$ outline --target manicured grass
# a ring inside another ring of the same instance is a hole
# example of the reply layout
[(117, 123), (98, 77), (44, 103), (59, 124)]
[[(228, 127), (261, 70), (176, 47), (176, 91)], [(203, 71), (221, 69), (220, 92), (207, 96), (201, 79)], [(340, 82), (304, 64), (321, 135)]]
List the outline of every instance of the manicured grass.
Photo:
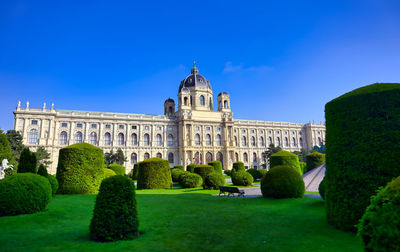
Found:
[(207, 190), (197, 189), (150, 190), (137, 191), (138, 211), (142, 235), (138, 240), (107, 243), (99, 243), (89, 240), (89, 225), (92, 215), (96, 195), (57, 195), (49, 205), (47, 211), (34, 214), (0, 218), (0, 251), (128, 251), (290, 251), (362, 251), (361, 243), (354, 234), (337, 230), (327, 224), (322, 200), (308, 198), (279, 200), (259, 198), (243, 198), (213, 197), (218, 191)]

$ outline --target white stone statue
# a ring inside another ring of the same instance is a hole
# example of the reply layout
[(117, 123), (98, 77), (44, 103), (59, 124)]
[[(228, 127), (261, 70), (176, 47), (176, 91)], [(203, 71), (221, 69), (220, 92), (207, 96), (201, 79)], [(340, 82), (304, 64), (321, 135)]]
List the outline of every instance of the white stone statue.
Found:
[(7, 159), (3, 159), (3, 160), (0, 167), (0, 179), (3, 179), (5, 176), (5, 169), (11, 168), (9, 169), (13, 170), (13, 165), (8, 165), (8, 161)]

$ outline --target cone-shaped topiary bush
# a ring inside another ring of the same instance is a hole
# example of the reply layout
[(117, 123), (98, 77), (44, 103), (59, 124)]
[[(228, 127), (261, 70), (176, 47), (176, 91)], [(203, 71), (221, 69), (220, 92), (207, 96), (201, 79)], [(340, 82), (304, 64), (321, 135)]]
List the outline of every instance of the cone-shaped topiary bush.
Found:
[(301, 175), (291, 167), (281, 165), (283, 166), (275, 166), (265, 175), (261, 181), (261, 189), (263, 197), (282, 198), (300, 198), (304, 196), (305, 189), (305, 185)]
[(140, 163), (139, 168), (137, 184), (137, 189), (151, 189), (172, 188), (172, 182), (171, 173), (168, 161), (160, 158), (150, 158), (145, 160)]
[(189, 164), (188, 166), (187, 164), (186, 171), (192, 172), (190, 173), (194, 173), (194, 170), (195, 164)]
[(400, 154), (400, 84), (373, 84), (350, 92), (327, 103), (325, 107), (326, 127), (326, 183), (325, 204), (327, 212), (327, 219), (329, 223), (342, 230), (356, 230), (355, 226), (364, 213), (370, 202), (370, 197), (375, 194), (378, 188), (385, 185), (400, 174), (399, 158)]
[(104, 168), (104, 178), (106, 178), (117, 175), (114, 170), (108, 168)]
[(19, 163), (17, 172), (20, 173), (28, 173), (26, 172), (33, 173), (37, 174), (37, 159), (35, 153), (32, 152), (28, 149), (30, 148), (24, 148), (21, 153)]
[(65, 194), (95, 193), (98, 191), (100, 184), (104, 177), (104, 168), (103, 170), (104, 157), (103, 150), (88, 143), (77, 143), (60, 149), (56, 176), (59, 183), (59, 188), (58, 193)]
[(208, 165), (196, 165), (194, 169), (194, 173), (199, 174), (202, 178), (204, 182), (206, 176), (211, 173), (214, 172), (214, 168), (212, 166)]
[(232, 183), (237, 186), (247, 186), (252, 185), (253, 181), (254, 181), (253, 177), (250, 173), (242, 171), (238, 171), (240, 172), (232, 172), (232, 177), (231, 175), (232, 181)]
[(46, 167), (42, 164), (40, 164), (38, 170), (37, 174), (42, 176), (47, 177), (48, 173)]
[(318, 152), (314, 152), (309, 154), (306, 156), (306, 163), (307, 171), (308, 171), (319, 166), (320, 166), (325, 163), (325, 154), (323, 154)]
[(232, 172), (234, 172), (245, 171), (245, 167), (243, 162), (237, 161), (238, 162), (234, 162), (233, 165)]
[(123, 166), (119, 164), (114, 163), (114, 164), (109, 165), (108, 168), (112, 170), (117, 174), (115, 175), (125, 175), (126, 173), (126, 168)]
[(30, 173), (20, 173), (18, 174), (12, 175), (0, 180), (0, 216), (4, 216), (24, 214), (39, 212), (44, 210), (52, 197), (52, 189), (48, 179), (36, 174)]
[(90, 226), (90, 235), (93, 240), (103, 242), (121, 240), (127, 240), (136, 238), (138, 234), (139, 221), (138, 220), (135, 193), (135, 186), (132, 180), (122, 175), (117, 175), (105, 179), (102, 181), (99, 192), (97, 196), (92, 220)]
[(201, 176), (195, 173), (187, 172), (185, 172), (180, 174), (179, 181), (180, 185), (184, 188), (194, 188), (199, 187), (203, 184), (203, 180)]
[(221, 172), (215, 172), (215, 171), (207, 175), (204, 181), (203, 186), (204, 189), (212, 189), (216, 190), (219, 189), (219, 186), (224, 186), (225, 184), (225, 179)]
[(371, 199), (370, 204), (362, 217), (358, 227), (358, 234), (363, 240), (365, 251), (400, 251), (400, 205), (400, 177), (398, 177), (385, 187), (378, 191), (377, 195), (373, 196)]
[(221, 161), (219, 161), (215, 160), (217, 161), (212, 161), (207, 164), (210, 165), (214, 167), (214, 171), (217, 172), (222, 173), (222, 165)]
[(58, 190), (59, 186), (59, 184), (55, 176), (55, 175), (48, 174), (47, 177), (48, 180), (51, 186), (52, 192), (52, 196), (54, 197)]
[(292, 153), (287, 151), (283, 151), (283, 150), (271, 155), (270, 160), (270, 167), (272, 168), (275, 166), (281, 165), (285, 165), (291, 167), (302, 175), (302, 171), (301, 169), (299, 160), (298, 155)]

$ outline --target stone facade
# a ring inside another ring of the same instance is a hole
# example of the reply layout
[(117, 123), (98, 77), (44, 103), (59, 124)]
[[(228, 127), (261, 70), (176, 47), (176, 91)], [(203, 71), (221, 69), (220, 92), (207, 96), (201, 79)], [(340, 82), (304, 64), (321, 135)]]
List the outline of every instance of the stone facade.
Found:
[(309, 149), (325, 141), (325, 125), (311, 123), (303, 124), (297, 123), (243, 120), (233, 119), (233, 114), (230, 107), (230, 97), (228, 93), (222, 91), (217, 97), (218, 111), (213, 111), (213, 93), (209, 81), (199, 74), (195, 65), (190, 75), (181, 82), (178, 93), (178, 107), (176, 111), (175, 100), (168, 98), (164, 104), (164, 115), (153, 115), (118, 113), (56, 110), (52, 104), (50, 109), (44, 104), (43, 108), (30, 108), (28, 102), (24, 109), (19, 102), (15, 111), (14, 129), (22, 133), (24, 144), (33, 150), (41, 145), (51, 153), (52, 166), (48, 168), (50, 173), (56, 173), (59, 149), (74, 143), (85, 142), (98, 146), (107, 152), (121, 148), (128, 160), (125, 164), (127, 171), (131, 170), (134, 164), (149, 157), (160, 157), (169, 160), (171, 167), (178, 164), (186, 165), (190, 163), (206, 163), (212, 160), (219, 160), (223, 162), (224, 169), (231, 169), (232, 163), (236, 161), (243, 161), (247, 167), (261, 167), (266, 163), (263, 154), (271, 142), (289, 151), (296, 151), (302, 148)]

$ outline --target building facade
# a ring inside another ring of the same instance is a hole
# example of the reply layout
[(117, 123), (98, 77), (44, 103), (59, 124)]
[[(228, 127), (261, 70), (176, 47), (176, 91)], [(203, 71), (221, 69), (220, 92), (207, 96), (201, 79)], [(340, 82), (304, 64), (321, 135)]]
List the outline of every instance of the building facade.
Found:
[(84, 142), (98, 146), (106, 152), (115, 151), (119, 148), (123, 151), (128, 160), (125, 164), (129, 172), (135, 163), (151, 157), (160, 157), (168, 160), (172, 167), (178, 164), (187, 165), (191, 163), (204, 164), (212, 160), (222, 161), (224, 169), (231, 169), (233, 161), (243, 161), (247, 167), (262, 167), (265, 163), (264, 153), (268, 146), (272, 143), (289, 151), (298, 151), (302, 148), (308, 149), (325, 142), (325, 125), (310, 123), (305, 124), (297, 123), (246, 120), (234, 119), (230, 104), (230, 97), (228, 93), (222, 92), (217, 95), (218, 111), (213, 111), (213, 92), (209, 81), (199, 74), (197, 67), (194, 65), (190, 74), (180, 84), (178, 92), (178, 101), (177, 108), (174, 100), (169, 98), (164, 102), (164, 115), (154, 115), (119, 113), (76, 111), (55, 109), (52, 103), (50, 110), (44, 103), (43, 108), (29, 108), (29, 102), (22, 108), (19, 101), (15, 112), (14, 129), (22, 133), (24, 145), (28, 146), (33, 150), (40, 146), (45, 147), (51, 154), (52, 163), (49, 172), (55, 174), (57, 166), (59, 150), (67, 145)]

